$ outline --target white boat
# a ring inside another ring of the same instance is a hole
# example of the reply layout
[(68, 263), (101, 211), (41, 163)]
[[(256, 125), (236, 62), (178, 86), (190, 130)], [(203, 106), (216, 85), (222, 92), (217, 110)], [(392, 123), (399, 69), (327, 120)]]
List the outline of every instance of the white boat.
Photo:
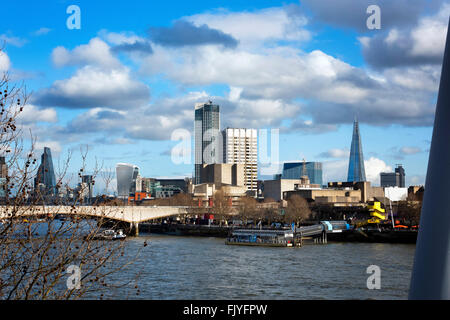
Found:
[(121, 229), (117, 231), (116, 231), (112, 229), (102, 231), (100, 234), (94, 236), (93, 239), (100, 240), (123, 240), (127, 237), (126, 236)]

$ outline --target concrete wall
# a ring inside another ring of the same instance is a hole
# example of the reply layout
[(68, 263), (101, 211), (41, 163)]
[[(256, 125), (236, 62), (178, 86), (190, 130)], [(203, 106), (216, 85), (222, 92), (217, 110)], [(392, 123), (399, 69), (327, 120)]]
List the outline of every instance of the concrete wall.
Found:
[(244, 186), (244, 164), (204, 164), (201, 170), (201, 183), (214, 183), (217, 189), (223, 185)]
[(271, 198), (275, 200), (275, 201), (279, 201), (283, 199), (283, 193), (286, 191), (293, 191), (295, 187), (296, 183), (297, 185), (301, 184), (301, 180), (297, 179), (280, 179), (276, 180), (268, 180), (264, 181), (264, 190), (263, 194), (264, 198)]
[(307, 199), (313, 200), (319, 203), (333, 203), (337, 202), (350, 203), (361, 202), (361, 192), (358, 190), (350, 190), (328, 189), (313, 190), (303, 189), (299, 189), (292, 192), (289, 192), (288, 197), (289, 197), (295, 194)]

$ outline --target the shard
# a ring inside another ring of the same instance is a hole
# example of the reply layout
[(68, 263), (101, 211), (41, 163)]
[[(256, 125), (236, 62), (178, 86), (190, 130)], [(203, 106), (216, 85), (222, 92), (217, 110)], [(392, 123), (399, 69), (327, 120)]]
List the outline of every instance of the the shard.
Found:
[(361, 139), (358, 122), (355, 118), (353, 129), (353, 134), (352, 138), (350, 154), (348, 171), (348, 175), (347, 182), (355, 182), (366, 181), (363, 154), (362, 148)]

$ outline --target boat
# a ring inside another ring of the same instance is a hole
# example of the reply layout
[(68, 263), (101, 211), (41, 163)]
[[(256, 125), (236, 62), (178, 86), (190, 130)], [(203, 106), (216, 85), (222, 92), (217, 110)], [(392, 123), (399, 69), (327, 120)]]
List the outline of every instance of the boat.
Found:
[(107, 229), (109, 230), (105, 230), (98, 234), (93, 237), (94, 240), (123, 240), (127, 237), (126, 236), (121, 229), (117, 231), (116, 231), (112, 229)]
[(285, 247), (294, 247), (294, 232), (291, 230), (280, 230), (258, 229), (236, 229), (231, 231), (230, 235), (227, 238), (225, 243), (228, 245), (235, 245), (258, 246)]

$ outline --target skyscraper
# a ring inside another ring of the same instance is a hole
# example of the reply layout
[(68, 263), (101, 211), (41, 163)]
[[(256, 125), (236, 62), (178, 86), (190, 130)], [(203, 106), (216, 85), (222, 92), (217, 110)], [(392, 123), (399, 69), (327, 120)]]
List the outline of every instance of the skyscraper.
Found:
[(57, 195), (56, 180), (53, 165), (51, 151), (49, 147), (44, 147), (44, 151), (41, 157), (41, 163), (38, 169), (36, 178), (35, 179), (35, 190), (38, 190), (46, 195)]
[(399, 163), (395, 169), (395, 172), (384, 172), (380, 173), (380, 183), (381, 187), (397, 187), (404, 188), (405, 186), (405, 171), (402, 165), (400, 164)]
[(81, 187), (82, 195), (81, 195), (85, 203), (90, 203), (90, 202), (93, 197), (94, 180), (92, 175), (84, 175), (80, 178), (82, 178), (82, 181), (80, 187)]
[(323, 181), (322, 162), (287, 162), (283, 164), (283, 169), (281, 177), (283, 179), (300, 179), (303, 175), (304, 166), (305, 167), (306, 173), (311, 183), (314, 184), (323, 185)]
[(223, 130), (223, 149), (224, 163), (233, 164), (244, 164), (244, 184), (249, 191), (257, 191), (257, 185), (257, 129), (240, 129), (228, 128)]
[(358, 122), (355, 118), (353, 129), (353, 134), (352, 138), (350, 154), (348, 172), (348, 177), (347, 182), (355, 182), (366, 181), (363, 154), (361, 139)]
[(116, 171), (117, 187), (118, 197), (120, 198), (127, 199), (131, 193), (136, 191), (136, 180), (139, 174), (139, 168), (133, 164), (121, 163), (117, 163), (116, 166)]
[(220, 129), (220, 121), (219, 106), (212, 104), (212, 100), (207, 103), (199, 103), (195, 105), (195, 123), (194, 127), (195, 135), (195, 163), (194, 184), (199, 184), (201, 180), (201, 172), (202, 164), (206, 164), (221, 163), (223, 159)]
[(402, 165), (401, 164), (397, 164), (397, 166), (395, 170), (395, 172), (399, 174), (399, 187), (404, 188), (405, 186), (405, 171)]

